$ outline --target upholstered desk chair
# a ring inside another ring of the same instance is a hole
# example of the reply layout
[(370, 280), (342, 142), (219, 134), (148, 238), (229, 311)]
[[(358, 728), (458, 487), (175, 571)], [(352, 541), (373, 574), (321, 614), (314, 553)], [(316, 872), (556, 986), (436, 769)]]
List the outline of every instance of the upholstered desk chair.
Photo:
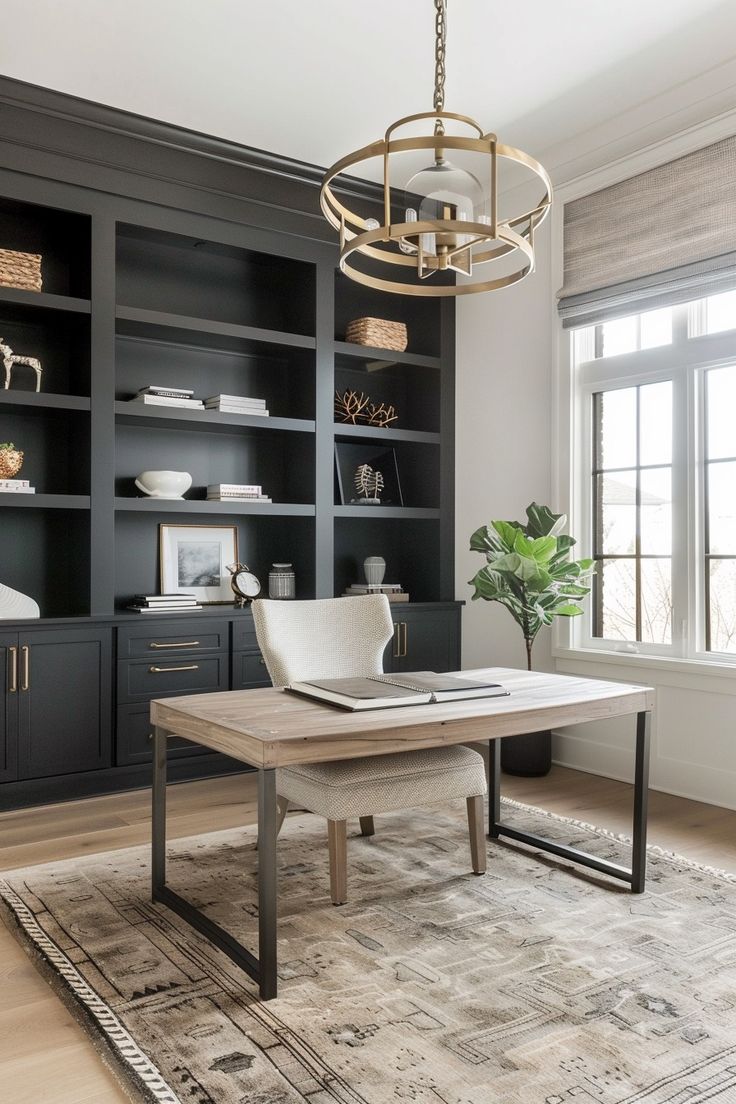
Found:
[[(459, 745), (278, 769), (276, 785), (282, 823), (290, 801), (327, 819), (332, 904), (338, 905), (347, 901), (347, 818), (358, 817), (364, 837), (374, 834), (373, 814), (461, 798), (466, 798), (473, 872), (483, 874), (486, 868), (486, 847), (482, 799), (486, 791), (485, 769), (482, 757), (470, 748)], [(272, 682), (276, 688), (311, 679), (366, 676), (382, 673), (383, 652), (394, 631), (386, 595), (364, 596), (311, 601), (256, 600), (252, 607), (257, 639)]]

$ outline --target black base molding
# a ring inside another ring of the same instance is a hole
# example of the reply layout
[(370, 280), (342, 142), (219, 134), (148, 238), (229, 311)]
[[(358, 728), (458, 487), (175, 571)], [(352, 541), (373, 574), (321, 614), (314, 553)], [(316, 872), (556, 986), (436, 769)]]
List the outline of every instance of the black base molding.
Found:
[[(151, 763), (137, 766), (119, 767), (42, 779), (20, 781), (5, 784), (0, 789), (0, 812), (37, 805), (58, 803), (127, 790), (150, 788), (152, 773)], [(171, 760), (168, 769), (170, 782), (180, 782), (235, 773), (250, 773), (251, 769), (242, 763), (218, 754), (179, 760)]]

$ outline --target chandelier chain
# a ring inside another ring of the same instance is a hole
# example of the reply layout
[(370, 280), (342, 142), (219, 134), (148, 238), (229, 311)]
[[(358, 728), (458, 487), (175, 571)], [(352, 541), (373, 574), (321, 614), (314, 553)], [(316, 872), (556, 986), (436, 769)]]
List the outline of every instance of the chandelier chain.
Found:
[[(445, 66), (447, 23), (446, 13), (447, 5), (447, 0), (435, 0), (436, 17), (435, 22), (435, 81), (433, 106), (436, 111), (444, 110), (445, 92), (445, 83), (446, 71)], [(444, 126), (441, 119), (437, 119), (435, 126), (435, 134), (444, 134)]]

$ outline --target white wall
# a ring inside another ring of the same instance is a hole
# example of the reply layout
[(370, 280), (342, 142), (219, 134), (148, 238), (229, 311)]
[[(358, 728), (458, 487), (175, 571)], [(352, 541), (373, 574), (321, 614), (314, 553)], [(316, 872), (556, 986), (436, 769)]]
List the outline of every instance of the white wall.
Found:
[[(469, 602), (463, 614), (463, 667), (491, 665), (524, 666), (526, 661), (522, 633), (504, 608), (481, 600), (470, 603), (472, 589), (466, 583), (484, 565), (483, 557), (468, 551), (470, 533), (493, 519), (524, 519), (526, 506), (531, 502), (549, 503), (551, 491), (550, 460), (550, 410), (554, 363), (553, 298), (550, 271), (549, 220), (540, 229), (537, 240), (537, 272), (519, 284), (497, 292), (461, 297), (457, 305), (456, 596)], [(535, 644), (534, 667), (550, 669), (549, 634), (543, 630)]]
[[(457, 598), (469, 600), (467, 581), (483, 563), (481, 555), (468, 553), (468, 537), (475, 528), (495, 517), (522, 518), (525, 506), (533, 499), (564, 510), (564, 503), (553, 500), (555, 452), (555, 433), (554, 386), (558, 336), (554, 297), (560, 282), (558, 233), (552, 246), (548, 222), (539, 235), (537, 272), (517, 287), (458, 301), (456, 521)], [(549, 633), (543, 630), (535, 650), (534, 667), (653, 686), (656, 690), (650, 784), (656, 789), (736, 809), (736, 671), (709, 672), (678, 664), (627, 662), (624, 657), (553, 656)], [(585, 161), (586, 176), (571, 182), (575, 194), (585, 194), (736, 132), (736, 115), (722, 116), (693, 126), (692, 103), (676, 129), (677, 113), (667, 116), (666, 105), (656, 105), (661, 114), (644, 131), (640, 112), (628, 132), (626, 120), (618, 119), (596, 134), (600, 150), (607, 146), (617, 154), (609, 164), (603, 158), (595, 168), (593, 153), (581, 145), (577, 165)], [(582, 770), (631, 781), (633, 720), (625, 719), (604, 724), (581, 726), (555, 735), (554, 761)], [(490, 665), (524, 666), (525, 660), (519, 629), (504, 609), (482, 601), (467, 605), (463, 617), (463, 666)], [(643, 132), (657, 140), (649, 147), (639, 138)]]

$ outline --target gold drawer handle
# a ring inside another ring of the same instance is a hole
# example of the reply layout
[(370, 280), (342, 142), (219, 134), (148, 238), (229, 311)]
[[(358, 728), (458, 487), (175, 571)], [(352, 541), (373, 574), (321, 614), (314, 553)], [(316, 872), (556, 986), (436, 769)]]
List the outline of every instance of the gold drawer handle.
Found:
[(166, 643), (152, 642), (148, 645), (152, 649), (167, 649), (178, 648), (195, 647), (200, 645), (200, 641), (194, 640), (195, 641)]
[(18, 650), (17, 646), (10, 646), (8, 649), (9, 673), (10, 678), (9, 693), (16, 693), (18, 689)]
[(29, 646), (25, 645), (21, 647), (22, 665), (22, 672), (21, 691), (28, 691), (30, 688), (30, 667)]
[(163, 673), (183, 671), (195, 671), (199, 669), (199, 665), (190, 665), (175, 667), (161, 667), (153, 665), (149, 667), (149, 673)]

